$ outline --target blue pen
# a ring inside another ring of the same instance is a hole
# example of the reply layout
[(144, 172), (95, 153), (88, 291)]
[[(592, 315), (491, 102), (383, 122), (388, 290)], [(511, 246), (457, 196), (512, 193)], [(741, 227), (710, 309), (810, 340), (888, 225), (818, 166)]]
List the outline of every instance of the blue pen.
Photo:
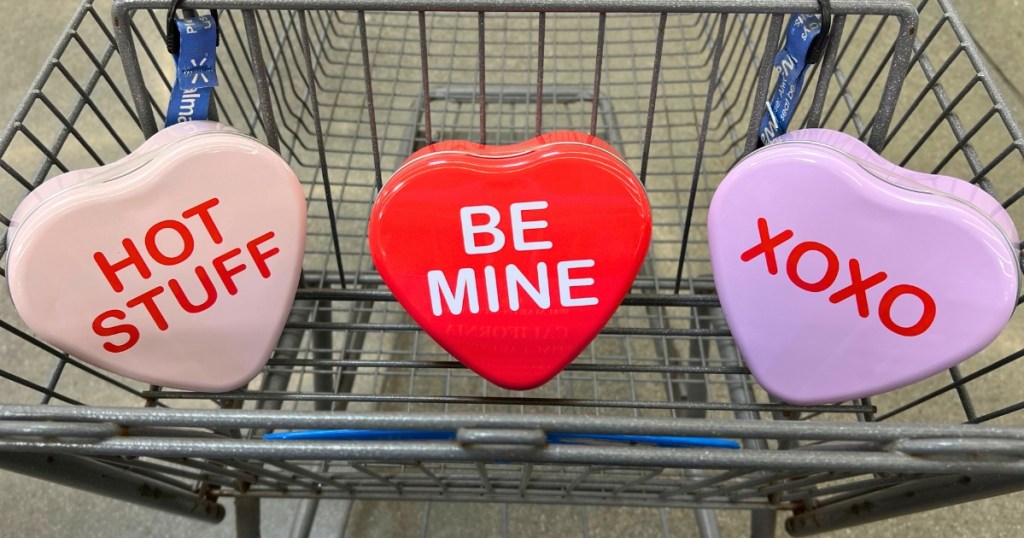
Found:
[[(574, 444), (605, 445), (612, 444), (633, 446), (637, 445), (668, 448), (690, 447), (709, 448), (740, 449), (740, 444), (736, 441), (712, 438), (647, 435), (625, 435), (553, 432), (547, 434), (547, 441), (552, 444)], [(450, 441), (456, 439), (456, 432), (447, 431), (351, 429), (347, 430), (309, 430), (266, 434), (263, 439), (270, 440), (392, 441)]]

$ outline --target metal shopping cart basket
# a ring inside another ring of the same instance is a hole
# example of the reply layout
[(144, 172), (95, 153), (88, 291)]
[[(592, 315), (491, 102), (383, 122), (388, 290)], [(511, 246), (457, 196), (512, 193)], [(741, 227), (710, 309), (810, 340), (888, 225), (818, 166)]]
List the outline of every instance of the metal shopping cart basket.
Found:
[[(772, 62), (788, 15), (818, 11), (817, 0), (436, 0), (215, 0), (184, 2), (187, 9), (219, 8), (221, 84), (214, 99), (219, 119), (261, 139), (280, 152), (305, 183), (309, 209), (304, 276), (288, 321), (268, 365), (250, 385), (223, 395), (169, 390), (108, 375), (31, 336), (5, 301), (0, 368), (0, 467), (186, 515), (218, 521), (226, 498), (233, 498), (240, 532), (259, 532), (259, 502), (299, 498), (296, 533), (308, 532), (320, 499), (483, 502), (690, 508), (702, 535), (713, 536), (726, 508), (749, 510), (752, 535), (772, 535), (779, 511), (792, 534), (809, 534), (1024, 489), (1024, 428), (1020, 428), (1021, 332), (1012, 328), (982, 353), (944, 374), (876, 398), (819, 406), (790, 405), (773, 400), (749, 376), (718, 307), (707, 255), (706, 215), (711, 193), (732, 164), (756, 146), (755, 133), (773, 77)], [(366, 223), (376, 191), (406, 156), (428, 143), (452, 138), (509, 144), (555, 128), (594, 132), (619, 148), (648, 188), (654, 214), (654, 244), (632, 291), (599, 337), (557, 378), (533, 392), (502, 391), (463, 368), (410, 321), (373, 269), (366, 247)], [(857, 135), (896, 163), (968, 179), (993, 193), (1022, 222), (1024, 139), (970, 35), (947, 0), (831, 0), (834, 22), (824, 59), (813, 67), (793, 125), (824, 126)], [(57, 173), (115, 160), (155, 132), (169, 93), (173, 65), (162, 44), (167, 0), (117, 0), (110, 15), (85, 0), (0, 139), (3, 225), (26, 192)], [(742, 441), (743, 449), (545, 444), (545, 431), (716, 437)], [(455, 441), (263, 441), (269, 431), (335, 428), (457, 431)], [(661, 510), (666, 528), (682, 512)]]

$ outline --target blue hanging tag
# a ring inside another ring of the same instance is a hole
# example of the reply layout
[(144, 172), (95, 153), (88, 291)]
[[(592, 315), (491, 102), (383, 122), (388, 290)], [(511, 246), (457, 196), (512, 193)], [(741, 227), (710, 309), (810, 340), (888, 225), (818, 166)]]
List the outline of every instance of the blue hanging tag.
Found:
[(219, 85), (216, 70), (216, 56), (217, 34), (216, 19), (210, 15), (175, 20), (180, 36), (180, 46), (178, 52), (173, 54), (176, 65), (176, 78), (168, 106), (165, 127), (187, 121), (207, 119), (213, 87)]
[(774, 67), (779, 76), (771, 100), (766, 103), (767, 109), (761, 121), (759, 130), (761, 143), (767, 144), (776, 137), (786, 133), (803, 86), (807, 67), (818, 60), (823, 46), (819, 45), (814, 58), (809, 58), (815, 39), (821, 31), (820, 16), (815, 14), (802, 14), (792, 16), (789, 24), (784, 47), (779, 51), (774, 60)]

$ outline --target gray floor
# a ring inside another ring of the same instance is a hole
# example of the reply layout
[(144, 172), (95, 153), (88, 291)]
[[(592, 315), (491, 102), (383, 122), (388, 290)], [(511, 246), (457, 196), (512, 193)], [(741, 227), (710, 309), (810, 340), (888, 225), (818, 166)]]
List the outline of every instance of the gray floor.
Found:
[[(233, 519), (230, 513), (222, 525), (211, 526), (177, 518), (13, 474), (0, 472), (0, 511), (4, 536), (233, 536)], [(430, 533), (435, 536), (498, 536), (503, 519), (509, 522), (510, 535), (552, 536), (580, 534), (581, 520), (589, 520), (590, 536), (639, 536), (660, 531), (662, 521), (654, 510), (620, 509), (587, 510), (543, 507), (510, 507), (506, 515), (499, 506), (432, 505)], [(0, 74), (0, 122), (6, 119), (25, 92), (77, 3), (73, 0), (51, 0), (44, 2), (0, 0), (5, 29), (0, 34)], [(836, 536), (872, 536), (927, 537), (975, 534), (986, 536), (1021, 536), (1024, 532), (1019, 507), (1024, 496), (1018, 494), (935, 511), (832, 534)], [(996, 67), (1004, 89), (1019, 117), (1024, 117), (1024, 101), (1016, 87), (1024, 86), (1024, 71), (1017, 67), (1024, 51), (1024, 28), (1019, 25), (1020, 2), (1016, 0), (961, 0), (960, 10), (990, 60)], [(418, 531), (400, 526), (403, 521), (416, 520), (424, 510), (423, 504), (368, 503), (357, 506), (349, 530), (349, 536), (402, 536)], [(287, 535), (296, 506), (293, 502), (264, 503), (263, 531), (265, 536)], [(336, 535), (341, 503), (322, 503), (314, 536)], [(678, 514), (668, 511), (666, 518), (675, 536), (692, 536), (697, 531)], [(726, 536), (738, 532), (745, 524), (739, 514), (720, 514)]]

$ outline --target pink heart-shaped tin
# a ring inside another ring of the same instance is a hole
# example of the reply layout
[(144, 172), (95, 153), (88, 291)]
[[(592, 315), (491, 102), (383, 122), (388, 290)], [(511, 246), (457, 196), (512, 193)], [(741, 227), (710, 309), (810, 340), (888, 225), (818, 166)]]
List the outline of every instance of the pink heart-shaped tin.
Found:
[(203, 391), (227, 391), (248, 382), (266, 363), (284, 324), (297, 285), (304, 247), (306, 207), (300, 184), (288, 165), (267, 146), (226, 126), (211, 122), (188, 122), (169, 127), (117, 162), (101, 167), (70, 172), (51, 179), (29, 194), (16, 209), (9, 231), (7, 275), (12, 299), (23, 320), (40, 338), (92, 364), (127, 377), (162, 386)]
[(886, 161), (850, 135), (826, 130), (808, 130), (791, 133), (740, 161), (729, 173), (714, 194), (708, 218), (711, 261), (717, 289), (727, 321), (750, 370), (764, 388), (784, 401), (801, 404), (833, 403), (877, 394), (924, 379), (977, 353), (996, 338), (1013, 313), (1019, 290), (1018, 235), (1009, 217), (997, 201), (973, 184), (953, 178), (906, 170)]

